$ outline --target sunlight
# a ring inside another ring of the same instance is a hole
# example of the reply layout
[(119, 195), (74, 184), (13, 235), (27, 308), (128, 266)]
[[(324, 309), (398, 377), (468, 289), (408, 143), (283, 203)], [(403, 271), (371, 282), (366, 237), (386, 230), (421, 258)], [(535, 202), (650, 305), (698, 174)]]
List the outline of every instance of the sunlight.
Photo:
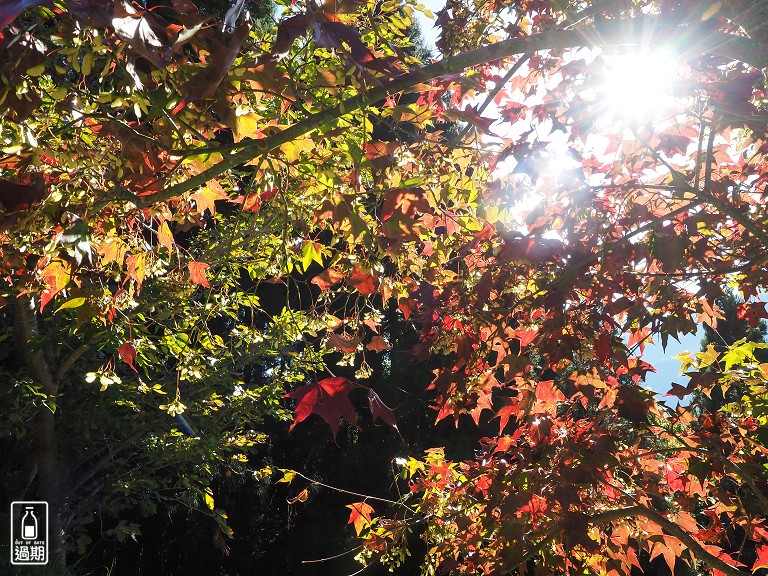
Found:
[(667, 51), (644, 51), (606, 56), (606, 69), (601, 82), (599, 99), (606, 106), (606, 116), (612, 120), (621, 120), (633, 122), (645, 122), (657, 119), (673, 104), (673, 81), (679, 77), (679, 63), (675, 55)]

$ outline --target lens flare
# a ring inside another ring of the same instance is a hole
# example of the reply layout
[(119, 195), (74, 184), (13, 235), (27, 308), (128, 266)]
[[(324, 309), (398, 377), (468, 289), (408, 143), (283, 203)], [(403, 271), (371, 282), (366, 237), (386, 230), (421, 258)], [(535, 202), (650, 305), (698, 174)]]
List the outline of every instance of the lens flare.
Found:
[(674, 103), (673, 90), (674, 81), (679, 78), (679, 64), (674, 54), (664, 51), (644, 50), (625, 54), (606, 56), (606, 67), (600, 81), (599, 98), (609, 119), (633, 122), (644, 122), (656, 120), (668, 112)]

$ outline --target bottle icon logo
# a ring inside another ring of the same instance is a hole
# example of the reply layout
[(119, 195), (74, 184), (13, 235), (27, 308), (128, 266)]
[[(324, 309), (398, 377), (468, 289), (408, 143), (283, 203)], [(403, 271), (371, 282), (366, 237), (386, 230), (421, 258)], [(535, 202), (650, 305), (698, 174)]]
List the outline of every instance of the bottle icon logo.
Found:
[(38, 528), (38, 521), (34, 514), (34, 507), (29, 506), (25, 508), (25, 513), (22, 519), (22, 538), (26, 540), (34, 540), (37, 538)]
[(11, 565), (43, 565), (48, 563), (49, 540), (48, 527), (48, 503), (43, 501), (11, 502)]

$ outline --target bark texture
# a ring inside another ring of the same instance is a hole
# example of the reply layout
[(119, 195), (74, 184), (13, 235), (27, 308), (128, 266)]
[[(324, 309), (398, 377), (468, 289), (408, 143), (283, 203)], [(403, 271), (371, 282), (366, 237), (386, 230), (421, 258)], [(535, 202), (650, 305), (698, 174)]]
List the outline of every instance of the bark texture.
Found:
[(51, 550), (50, 559), (52, 564), (63, 571), (66, 564), (62, 523), (63, 495), (60, 475), (58, 468), (58, 445), (56, 433), (55, 413), (51, 406), (56, 400), (59, 389), (59, 385), (42, 350), (36, 312), (32, 307), (29, 298), (22, 296), (14, 300), (14, 327), (26, 369), (29, 375), (47, 397), (46, 402), (39, 407), (35, 419), (35, 458), (37, 466), (38, 488), (38, 498), (49, 503), (49, 530)]

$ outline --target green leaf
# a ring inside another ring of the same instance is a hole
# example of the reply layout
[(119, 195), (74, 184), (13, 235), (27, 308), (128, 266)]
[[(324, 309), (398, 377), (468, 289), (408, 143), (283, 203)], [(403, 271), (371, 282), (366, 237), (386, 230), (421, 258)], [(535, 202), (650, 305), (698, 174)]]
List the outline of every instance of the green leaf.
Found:
[(309, 268), (312, 262), (316, 262), (322, 266), (322, 255), (321, 253), (322, 247), (318, 242), (307, 241), (302, 248), (302, 261), (301, 259), (302, 266), (305, 271)]
[(86, 297), (76, 297), (68, 300), (55, 310), (55, 314), (62, 310), (71, 309), (77, 308), (82, 306), (86, 301)]
[(46, 65), (43, 61), (43, 63), (37, 65), (27, 70), (27, 75), (34, 77), (40, 77), (45, 71)]
[(732, 345), (727, 352), (723, 355), (722, 359), (725, 364), (725, 370), (728, 371), (733, 367), (755, 362), (754, 350), (760, 348), (767, 348), (768, 344), (752, 342), (748, 342), (743, 338)]

